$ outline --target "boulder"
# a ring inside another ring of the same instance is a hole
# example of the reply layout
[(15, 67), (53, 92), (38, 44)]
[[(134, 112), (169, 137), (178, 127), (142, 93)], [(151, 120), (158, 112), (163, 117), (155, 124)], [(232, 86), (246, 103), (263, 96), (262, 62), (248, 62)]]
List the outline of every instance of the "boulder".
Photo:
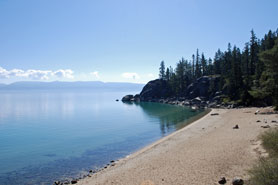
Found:
[(76, 180), (71, 180), (71, 184), (77, 184), (78, 181)]
[(234, 178), (232, 181), (232, 185), (243, 185), (244, 183), (244, 181), (242, 179), (238, 178)]
[(173, 91), (172, 93), (169, 83), (165, 80), (159, 79), (148, 82), (146, 85), (145, 85), (140, 94), (140, 100), (143, 101), (156, 101), (160, 99), (164, 99), (173, 95)]
[(140, 94), (136, 94), (133, 98), (134, 101), (139, 102), (140, 100)]
[[(217, 83), (220, 79), (220, 77), (212, 77), (205, 76), (198, 78), (195, 82), (189, 85), (186, 90), (186, 97), (190, 98), (188, 99), (193, 99), (197, 97), (203, 97), (206, 99), (208, 99), (215, 94), (216, 94), (219, 96), (221, 94), (218, 90), (218, 86), (217, 88), (214, 84), (218, 84)], [(219, 93), (216, 93), (217, 92)]]
[(131, 100), (135, 97), (132, 95), (127, 95), (123, 97), (122, 100), (124, 102), (132, 101)]

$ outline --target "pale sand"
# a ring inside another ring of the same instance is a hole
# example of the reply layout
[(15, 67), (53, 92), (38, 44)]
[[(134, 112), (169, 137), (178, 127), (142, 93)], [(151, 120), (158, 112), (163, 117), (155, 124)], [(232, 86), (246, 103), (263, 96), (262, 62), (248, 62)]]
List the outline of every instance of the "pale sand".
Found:
[[(117, 162), (115, 166), (111, 166), (91, 176), (79, 181), (79, 185), (147, 185), (209, 185), (218, 184), (217, 182), (222, 176), (229, 180), (227, 184), (231, 184), (232, 178), (239, 177), (244, 179), (248, 178), (247, 171), (261, 154), (265, 153), (261, 147), (257, 136), (262, 132), (269, 129), (260, 127), (267, 124), (274, 128), (278, 123), (271, 123), (272, 120), (278, 120), (277, 114), (267, 115), (255, 115), (256, 108), (246, 108), (244, 109), (214, 109), (209, 114), (186, 127), (129, 156)], [(239, 129), (232, 129), (237, 124), (239, 125)], [(219, 113), (219, 115), (211, 116), (211, 113)], [(260, 119), (262, 122), (255, 122)], [(263, 122), (266, 118), (267, 123)]]

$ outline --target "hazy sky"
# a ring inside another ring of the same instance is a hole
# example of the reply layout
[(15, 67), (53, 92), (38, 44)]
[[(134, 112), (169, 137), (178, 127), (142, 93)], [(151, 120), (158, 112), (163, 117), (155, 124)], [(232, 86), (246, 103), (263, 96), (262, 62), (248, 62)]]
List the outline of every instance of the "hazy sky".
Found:
[(159, 0), (20, 0), (0, 0), (0, 83), (9, 83), (14, 81), (31, 80), (43, 80), (47, 81), (58, 80), (69, 80), (73, 81), (84, 80), (121, 81), (144, 83), (157, 77), (160, 61), (164, 60), (167, 66), (176, 64), (182, 56), (189, 60), (197, 48), (207, 56), (213, 58), (216, 49), (226, 50), (228, 42), (243, 49), (244, 43), (250, 39), (250, 29), (254, 29), (257, 37), (261, 38), (270, 29), (275, 31), (278, 27), (278, 0), (272, 0)]

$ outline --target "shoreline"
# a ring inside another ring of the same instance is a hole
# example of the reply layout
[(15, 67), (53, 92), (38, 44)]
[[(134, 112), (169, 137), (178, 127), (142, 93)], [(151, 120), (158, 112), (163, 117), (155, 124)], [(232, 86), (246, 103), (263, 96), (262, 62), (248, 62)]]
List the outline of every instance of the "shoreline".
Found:
[[(63, 181), (55, 181), (54, 184), (56, 183), (58, 184), (65, 183), (63, 184), (68, 183), (70, 184), (71, 181), (77, 182), (88, 177), (91, 177), (91, 175), (94, 175), (108, 168), (116, 165), (116, 163), (118, 163), (122, 161), (124, 161), (130, 158), (140, 154), (145, 152), (143, 151), (146, 151), (159, 144), (168, 138), (172, 137), (174, 135), (181, 130), (191, 125), (192, 124), (208, 115), (212, 110), (213, 109), (207, 108), (202, 112), (200, 113), (199, 114), (192, 117), (187, 120), (180, 123), (181, 124), (180, 128), (176, 128), (178, 129), (168, 135), (164, 136), (159, 139), (140, 148), (133, 152), (128, 155), (118, 159), (115, 159), (111, 161), (106, 165), (93, 170), (81, 172), (80, 175), (84, 177), (70, 179)], [(180, 105), (175, 105), (178, 106), (182, 106)]]
[[(78, 180), (78, 184), (84, 185), (103, 184), (192, 184), (212, 184), (216, 182), (224, 175), (230, 181), (234, 176), (239, 176), (245, 179), (248, 177), (246, 171), (260, 155), (264, 154), (257, 137), (264, 129), (260, 127), (266, 123), (257, 123), (255, 119), (266, 119), (262, 117), (270, 119), (278, 119), (277, 115), (256, 115), (254, 114), (258, 108), (244, 108), (240, 109), (214, 109), (203, 117), (143, 148), (122, 159), (113, 162), (96, 173), (91, 173), (83, 179)], [(238, 122), (240, 129), (236, 130), (231, 128)], [(188, 181), (199, 179), (199, 183), (193, 183)], [(227, 134), (223, 133), (223, 128), (228, 129)], [(216, 112), (220, 115), (211, 116)], [(238, 133), (242, 133), (234, 137), (233, 135)], [(235, 168), (238, 164), (241, 168)], [(275, 126), (274, 123), (271, 127)]]

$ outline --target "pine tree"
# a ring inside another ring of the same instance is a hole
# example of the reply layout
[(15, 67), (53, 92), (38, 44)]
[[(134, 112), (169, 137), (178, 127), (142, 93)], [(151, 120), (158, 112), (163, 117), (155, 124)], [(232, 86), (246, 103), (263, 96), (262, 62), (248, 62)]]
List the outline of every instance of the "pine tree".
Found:
[(208, 62), (207, 75), (212, 75), (213, 73), (213, 67), (212, 60), (213, 59), (209, 58)]
[(272, 97), (273, 97), (273, 99), (276, 110), (278, 110), (278, 66), (278, 39), (277, 39), (273, 48), (260, 53), (260, 59), (264, 62), (266, 69), (263, 74), (264, 78), (265, 78), (263, 82), (261, 83), (264, 91)]
[(202, 72), (202, 76), (208, 75), (207, 74), (207, 62), (205, 58), (204, 53), (202, 53), (201, 58)]
[(170, 79), (170, 71), (168, 67), (166, 70), (165, 78), (168, 82)]
[(251, 73), (249, 65), (250, 65), (250, 56), (249, 43), (245, 43), (245, 47), (243, 52), (242, 55), (242, 71), (245, 84), (246, 88), (249, 89), (251, 88), (251, 80), (250, 73)]
[(177, 91), (177, 92), (179, 95), (180, 96), (183, 92), (186, 86), (187, 86), (188, 78), (186, 75), (186, 62), (182, 57), (182, 61), (181, 59), (177, 64), (176, 71), (176, 79), (178, 84)]
[(256, 64), (258, 61), (258, 51), (259, 53), (258, 47), (258, 43), (257, 38), (252, 28), (251, 32), (250, 45), (250, 66), (249, 64), (250, 70), (250, 75), (254, 75), (255, 73)]
[(165, 66), (164, 61), (161, 61), (159, 71), (159, 78), (164, 80), (165, 78)]
[(200, 61), (199, 52), (197, 48), (196, 57), (196, 67), (195, 74), (196, 78), (202, 77), (200, 76), (202, 75), (201, 70)]
[(193, 78), (194, 80), (196, 76), (195, 75), (195, 56), (193, 53), (192, 58), (192, 70)]
[(223, 54), (220, 50), (219, 48), (218, 50), (215, 54), (214, 60), (214, 64), (213, 68), (214, 74), (221, 74), (221, 66)]

